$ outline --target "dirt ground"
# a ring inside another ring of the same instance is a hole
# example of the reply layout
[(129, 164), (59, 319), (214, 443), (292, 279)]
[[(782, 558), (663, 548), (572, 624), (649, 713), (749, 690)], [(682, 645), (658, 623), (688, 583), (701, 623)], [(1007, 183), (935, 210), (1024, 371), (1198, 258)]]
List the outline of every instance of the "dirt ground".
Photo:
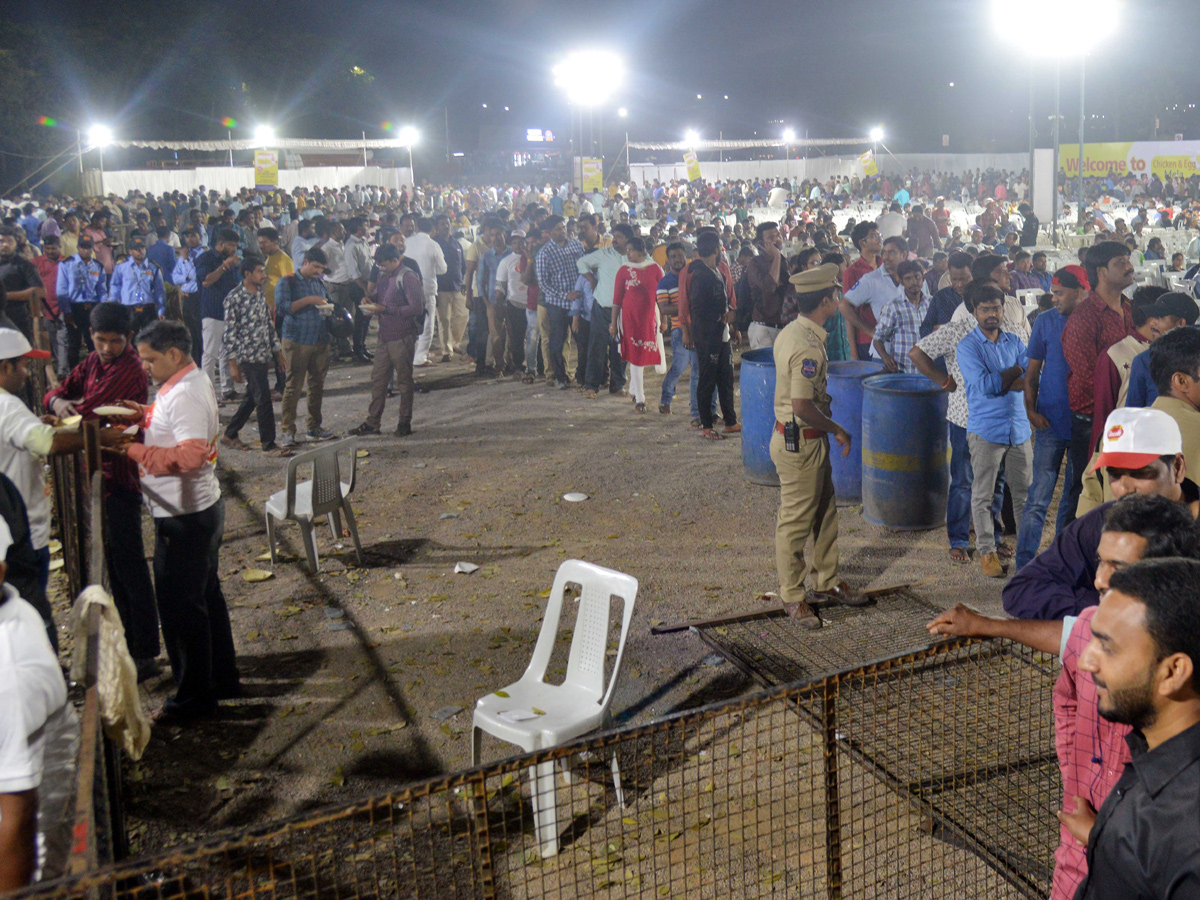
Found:
[[(635, 575), (641, 583), (613, 710), (619, 723), (638, 722), (757, 687), (688, 632), (654, 637), (651, 626), (762, 607), (761, 593), (777, 589), (772, 548), (777, 490), (749, 484), (743, 477), (738, 439), (706, 443), (688, 426), (686, 377), (669, 417), (656, 413), (661, 377), (647, 372), (648, 414), (636, 415), (628, 399), (603, 394), (597, 399), (505, 379), (477, 380), (465, 361), (420, 370), (411, 438), (395, 439), (396, 401), (388, 401), (383, 436), (363, 439), (353, 500), (366, 559), (359, 567), (348, 536), (334, 545), (327, 527), (318, 532), (324, 571), (308, 574), (294, 524), (281, 529), (283, 550), (291, 555), (267, 582), (247, 583), (243, 570), (268, 567), (262, 503), (284, 485), (285, 461), (222, 448), (221, 477), (227, 505), (221, 576), (232, 617), (246, 699), (226, 705), (220, 718), (187, 729), (157, 728), (143, 760), (125, 765), (132, 852), (153, 852), (241, 826), (389, 790), (403, 783), (469, 766), (471, 709), (476, 698), (517, 680), (529, 660), (555, 569), (564, 558), (582, 558)], [(1001, 582), (985, 578), (977, 567), (949, 563), (945, 532), (893, 533), (865, 523), (856, 507), (842, 507), (840, 544), (845, 576), (859, 587), (912, 581), (938, 605), (964, 601), (998, 612)], [(368, 367), (334, 366), (325, 385), (325, 425), (342, 435), (363, 419), (368, 399)], [(157, 708), (174, 687), (168, 674), (143, 685), (147, 708)], [(485, 738), (484, 760), (509, 756), (514, 749)], [(460, 560), (482, 567), (471, 574), (452, 573)], [(568, 490), (588, 493), (585, 503), (562, 501)], [(248, 443), (258, 439), (252, 423), (241, 434)]]

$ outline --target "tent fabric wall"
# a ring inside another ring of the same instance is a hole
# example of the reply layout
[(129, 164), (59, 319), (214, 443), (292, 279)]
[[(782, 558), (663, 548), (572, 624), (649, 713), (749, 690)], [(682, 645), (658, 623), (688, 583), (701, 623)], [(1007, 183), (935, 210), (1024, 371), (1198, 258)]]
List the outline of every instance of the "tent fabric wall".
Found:
[[(235, 193), (242, 189), (254, 187), (254, 167), (205, 167), (193, 169), (161, 170), (127, 170), (105, 171), (103, 175), (103, 193), (124, 196), (134, 190), (159, 194), (174, 191), (190, 192), (202, 185), (208, 190)], [(344, 188), (356, 184), (395, 188), (413, 185), (411, 170), (407, 168), (352, 167), (308, 167), (279, 170), (279, 187), (289, 191), (297, 187)], [(99, 170), (88, 170), (85, 174), (85, 196), (95, 196), (101, 194)]]

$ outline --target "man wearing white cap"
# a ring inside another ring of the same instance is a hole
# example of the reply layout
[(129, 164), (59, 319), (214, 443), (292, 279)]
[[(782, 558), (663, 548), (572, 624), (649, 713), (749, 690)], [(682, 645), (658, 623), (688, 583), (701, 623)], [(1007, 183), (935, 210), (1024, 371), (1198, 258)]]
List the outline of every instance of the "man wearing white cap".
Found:
[[(0, 594), (0, 807), (0, 894), (27, 886), (33, 880), (38, 864), (38, 831), (42, 832), (46, 854), (42, 867), (43, 879), (60, 876), (70, 842), (71, 819), (66, 813), (73, 786), (72, 762), (78, 742), (78, 721), (66, 695), (66, 687), (56, 655), (47, 638), (38, 612), (6, 582)], [(7, 524), (0, 519), (0, 582), (7, 572), (3, 561), (13, 541)]]
[[(1093, 468), (1102, 469), (1116, 499), (1129, 494), (1156, 494), (1187, 505), (1194, 518), (1200, 515), (1200, 489), (1188, 476), (1180, 427), (1170, 415), (1158, 409), (1124, 408), (1113, 411), (1106, 421), (1101, 450)], [(1020, 619), (1057, 619), (1077, 614), (1084, 608), (1098, 604), (1100, 598), (1094, 587), (1099, 542), (1106, 511), (1113, 505), (1109, 501), (1077, 519), (1057, 536), (1052, 544), (1011, 578), (1002, 593), (1005, 611)]]
[[(50, 357), (49, 351), (34, 350), (21, 332), (11, 328), (0, 328), (0, 469), (16, 486), (25, 503), (29, 522), (31, 543), (38, 559), (40, 584), (44, 593), (48, 581), (50, 556), (49, 548), (51, 512), (43, 475), (44, 458), (53, 453), (70, 452), (83, 447), (80, 433), (63, 431), (35, 416), (21, 399), (29, 377), (27, 359), (45, 360)], [(116, 445), (124, 440), (119, 431), (101, 432), (102, 441), (107, 445)], [(53, 623), (47, 618), (47, 626), (53, 635)], [(42, 611), (44, 617), (49, 615), (48, 607)]]

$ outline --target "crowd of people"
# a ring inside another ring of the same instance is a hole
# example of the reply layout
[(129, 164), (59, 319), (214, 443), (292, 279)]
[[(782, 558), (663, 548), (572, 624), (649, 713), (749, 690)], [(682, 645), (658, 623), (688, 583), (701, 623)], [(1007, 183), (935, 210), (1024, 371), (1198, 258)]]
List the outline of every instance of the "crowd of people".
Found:
[[(856, 606), (866, 601), (838, 576), (836, 504), (829, 472), (831, 438), (846, 454), (851, 441), (824, 389), (830, 363), (872, 359), (887, 371), (924, 374), (945, 392), (951, 460), (946, 525), (951, 563), (969, 563), (971, 532), (982, 573), (1003, 579), (1005, 606), (1023, 625), (953, 610), (930, 626), (943, 633), (1004, 635), (1063, 655), (1061, 729), (1113, 749), (1101, 764), (1060, 748), (1068, 798), (1054, 896), (1067, 898), (1094, 864), (1091, 815), (1121, 780), (1119, 730), (1095, 731), (1102, 718), (1139, 729), (1146, 759), (1200, 715), (1188, 660), (1200, 660), (1200, 606), (1193, 562), (1138, 563), (1142, 557), (1200, 557), (1194, 525), (1200, 496), (1187, 474), (1200, 469), (1200, 314), (1192, 294), (1133, 284), (1135, 264), (1162, 251), (1149, 230), (1195, 215), (1158, 205), (1196, 187), (1145, 180), (1120, 187), (1145, 203), (1131, 223), (1090, 218), (1095, 237), (1076, 263), (1052, 268), (1020, 174), (984, 173), (802, 182), (630, 184), (590, 193), (559, 187), (298, 190), (229, 196), (205, 191), (19, 205), (0, 226), (0, 509), (9, 542), (0, 628), (8, 641), (32, 641), (25, 600), (40, 614), (48, 654), (57, 634), (46, 595), (50, 517), (41, 460), (80, 446), (71, 418), (105, 418), (104, 497), (112, 591), (139, 679), (158, 673), (159, 629), (177, 687), (160, 716), (185, 725), (241, 694), (231, 628), (218, 574), (224, 508), (215, 467), (219, 449), (249, 452), (241, 431), (254, 418), (261, 452), (286, 458), (301, 443), (332, 439), (321, 412), (330, 364), (370, 366), (370, 397), (355, 436), (381, 435), (388, 398), (396, 397), (395, 438), (412, 434), (417, 370), (469, 360), (476, 375), (628, 399), (633, 414), (671, 415), (680, 378), (690, 369), (689, 421), (701, 438), (718, 442), (741, 431), (735, 393), (735, 348), (773, 349), (778, 369), (771, 454), (782, 481), (775, 554), (784, 606), (803, 627), (820, 627), (811, 596)], [(1127, 677), (1095, 648), (1125, 627), (1150, 633), (1157, 693), (1131, 706), (1116, 702)], [(957, 191), (972, 217), (956, 226), (944, 196)], [(1050, 547), (1041, 547), (1059, 477), (1063, 483)], [(142, 508), (154, 522), (153, 567), (142, 544)], [(35, 397), (29, 376), (33, 365), (47, 366), (48, 389)], [(662, 375), (658, 404), (647, 403), (647, 366)], [(884, 201), (882, 214), (851, 216), (868, 197)], [(1159, 585), (1168, 585), (1187, 614), (1165, 609)], [(1016, 545), (1003, 542), (1005, 502), (1012, 510)], [(1017, 301), (1021, 290), (1037, 292), (1036, 309)], [(45, 691), (45, 713), (65, 702)], [(1154, 726), (1161, 712), (1176, 731)]]

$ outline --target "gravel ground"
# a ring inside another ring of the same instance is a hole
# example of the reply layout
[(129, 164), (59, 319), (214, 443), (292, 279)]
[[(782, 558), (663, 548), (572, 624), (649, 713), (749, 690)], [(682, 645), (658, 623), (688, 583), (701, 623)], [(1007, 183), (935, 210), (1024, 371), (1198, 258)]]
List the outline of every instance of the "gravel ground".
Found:
[[(688, 631), (654, 637), (650, 626), (761, 608), (760, 594), (777, 589), (772, 546), (777, 490), (748, 484), (743, 478), (738, 440), (704, 443), (688, 425), (686, 378), (669, 417), (656, 413), (661, 377), (647, 372), (648, 414), (636, 415), (628, 399), (604, 394), (593, 401), (546, 385), (474, 378), (467, 363), (456, 361), (420, 371), (411, 438), (394, 439), (395, 400), (384, 413), (384, 437), (363, 438), (353, 502), (366, 559), (357, 567), (348, 536), (335, 547), (327, 527), (318, 532), (324, 571), (314, 577), (299, 561), (299, 532), (293, 524), (280, 530), (287, 560), (267, 582), (247, 583), (243, 570), (270, 566), (256, 558), (267, 550), (262, 502), (284, 486), (285, 461), (222, 448), (221, 475), (228, 508), (221, 576), (231, 615), (247, 698), (227, 706), (220, 719), (186, 729), (158, 728), (142, 761), (126, 766), (131, 841), (134, 853), (159, 850), (232, 828), (368, 795), (470, 764), (470, 710), (477, 697), (517, 680), (528, 661), (554, 573), (562, 559), (581, 558), (633, 574), (641, 582), (614, 709), (618, 722), (638, 722), (756, 687)], [(892, 533), (864, 522), (856, 507), (842, 507), (840, 544), (846, 577), (860, 587), (908, 582), (939, 607), (964, 600), (985, 611), (999, 611), (1000, 583), (947, 559), (945, 532)], [(363, 419), (369, 394), (367, 367), (334, 366), (326, 379), (325, 425), (342, 435)], [(144, 684), (146, 706), (156, 709), (173, 688), (169, 674)], [(485, 739), (484, 760), (510, 755), (511, 748)], [(452, 574), (459, 560), (482, 567), (471, 574)], [(563, 502), (567, 491), (585, 491), (587, 502)], [(550, 672), (562, 673), (566, 654), (558, 653)], [(241, 434), (248, 443), (257, 440), (252, 422)]]

